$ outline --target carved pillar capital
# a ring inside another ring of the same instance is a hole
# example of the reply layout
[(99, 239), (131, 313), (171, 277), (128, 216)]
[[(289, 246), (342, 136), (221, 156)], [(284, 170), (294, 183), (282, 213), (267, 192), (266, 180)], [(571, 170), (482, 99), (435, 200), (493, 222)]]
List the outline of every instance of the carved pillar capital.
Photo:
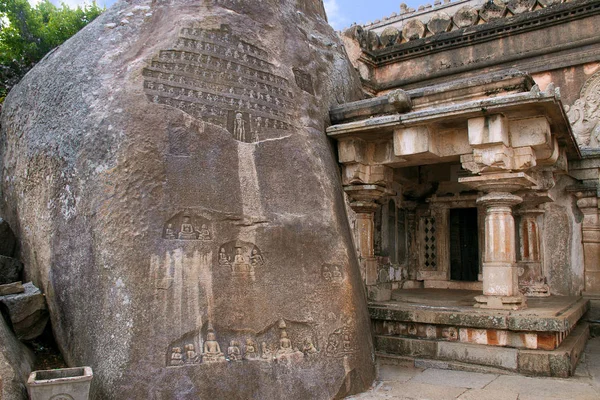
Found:
[(348, 185), (344, 187), (345, 193), (350, 197), (351, 201), (350, 205), (353, 210), (358, 213), (373, 213), (378, 209), (379, 205), (378, 203), (385, 197), (395, 195), (394, 191), (383, 186), (377, 185)]

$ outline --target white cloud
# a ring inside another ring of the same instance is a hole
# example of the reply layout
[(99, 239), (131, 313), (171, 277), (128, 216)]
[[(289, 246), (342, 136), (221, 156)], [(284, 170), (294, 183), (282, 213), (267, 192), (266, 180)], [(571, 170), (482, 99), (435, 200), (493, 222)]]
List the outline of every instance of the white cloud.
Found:
[(343, 14), (336, 0), (325, 0), (324, 3), (325, 8), (329, 23), (335, 28), (333, 29), (340, 30), (346, 27), (348, 23), (346, 18)]

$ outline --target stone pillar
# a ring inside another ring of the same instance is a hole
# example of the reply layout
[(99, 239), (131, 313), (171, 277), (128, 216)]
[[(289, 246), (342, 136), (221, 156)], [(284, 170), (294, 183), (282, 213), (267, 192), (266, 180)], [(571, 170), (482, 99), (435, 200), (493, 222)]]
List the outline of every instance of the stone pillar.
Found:
[(582, 197), (578, 199), (577, 204), (584, 215), (582, 226), (584, 257), (585, 291), (585, 295), (600, 295), (600, 213), (598, 197), (595, 196), (591, 197)]
[(519, 292), (518, 277), (518, 270), (516, 262), (516, 246), (515, 223), (511, 208), (522, 202), (522, 198), (512, 193), (525, 188), (534, 186), (537, 182), (528, 175), (522, 172), (508, 172), (506, 173), (494, 173), (471, 177), (459, 178), (459, 182), (487, 193), (477, 200), (477, 204), (482, 206), (485, 210), (485, 247), (482, 274), (483, 278), (483, 295), (475, 298), (477, 302), (474, 307), (497, 309), (507, 309), (514, 310), (526, 308), (526, 298)]
[(381, 200), (384, 196), (392, 195), (394, 192), (380, 185), (349, 185), (343, 188), (351, 200), (350, 206), (356, 213), (356, 230), (358, 234), (357, 243), (357, 250), (363, 279), (367, 287), (369, 299), (379, 301), (389, 300), (391, 297), (391, 285), (377, 285), (377, 279), (378, 275), (377, 266), (377, 260), (374, 255), (374, 214), (380, 206), (377, 202)]
[(518, 263), (520, 291), (529, 297), (545, 297), (550, 296), (550, 291), (543, 272), (540, 248), (539, 229), (537, 221), (537, 217), (544, 214), (543, 210), (536, 208), (523, 208), (517, 212), (521, 218), (519, 226), (519, 259)]
[(485, 250), (483, 266), (483, 296), (476, 296), (476, 307), (500, 309), (517, 309), (524, 308), (526, 303), (525, 298), (519, 293), (518, 278), (518, 272), (516, 262), (516, 252), (515, 225), (512, 213), (512, 207), (522, 202), (520, 197), (507, 192), (493, 192), (483, 196), (477, 200), (477, 203), (485, 207)]

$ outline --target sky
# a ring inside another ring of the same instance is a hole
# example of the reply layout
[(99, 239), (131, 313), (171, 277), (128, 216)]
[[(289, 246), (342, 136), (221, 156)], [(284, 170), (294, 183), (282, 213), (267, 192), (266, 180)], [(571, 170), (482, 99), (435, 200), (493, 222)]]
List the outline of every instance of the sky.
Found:
[[(427, 3), (433, 3), (433, 0), (324, 0), (324, 2), (330, 24), (337, 30), (341, 30), (355, 23), (362, 24), (388, 16), (395, 12), (399, 13), (400, 9), (400, 5), (403, 1), (410, 7), (416, 8)], [(70, 6), (82, 5), (85, 2), (81, 0), (50, 0), (54, 3), (58, 5), (63, 2)], [(108, 7), (113, 4), (116, 0), (97, 0), (98, 4)], [(28, 0), (33, 4), (40, 0)], [(91, 0), (86, 0), (89, 4)]]

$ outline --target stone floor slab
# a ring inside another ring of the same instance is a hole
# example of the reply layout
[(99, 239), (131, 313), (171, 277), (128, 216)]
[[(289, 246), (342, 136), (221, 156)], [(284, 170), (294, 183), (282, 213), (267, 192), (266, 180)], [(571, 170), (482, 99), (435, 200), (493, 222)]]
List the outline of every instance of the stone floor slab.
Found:
[(434, 369), (427, 369), (410, 381), (415, 382), (424, 383), (434, 385), (440, 385), (459, 388), (480, 389), (484, 387), (498, 377), (498, 375), (448, 370)]
[(400, 399), (411, 398), (422, 400), (454, 400), (468, 389), (428, 384), (424, 383), (414, 382), (412, 380), (404, 383), (393, 383), (389, 385), (390, 389), (387, 394), (399, 397), (391, 397)]
[(485, 389), (500, 391), (510, 388), (513, 390), (518, 390), (520, 400), (527, 396), (531, 399), (550, 399), (555, 398), (570, 399), (574, 399), (576, 394), (578, 400), (582, 399), (598, 400), (598, 394), (590, 384), (563, 379), (551, 378), (535, 378), (519, 376), (500, 376), (489, 384)]
[(415, 368), (410, 368), (401, 366), (393, 365), (380, 365), (378, 372), (378, 379), (382, 381), (405, 382), (418, 375), (424, 370)]
[(457, 400), (515, 400), (520, 399), (518, 393), (511, 392), (506, 390), (499, 391), (495, 390), (479, 389), (470, 389), (461, 395)]

